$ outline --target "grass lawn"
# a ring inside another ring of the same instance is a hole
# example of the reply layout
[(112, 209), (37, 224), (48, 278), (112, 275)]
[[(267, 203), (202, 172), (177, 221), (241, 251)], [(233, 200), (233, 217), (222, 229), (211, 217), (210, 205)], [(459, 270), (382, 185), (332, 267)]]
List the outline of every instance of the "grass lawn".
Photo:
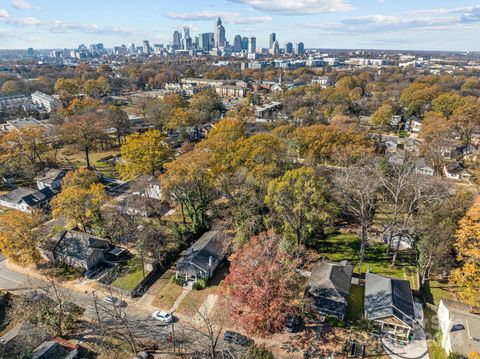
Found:
[(168, 312), (173, 305), (180, 294), (182, 293), (183, 289), (182, 287), (174, 283), (170, 283), (169, 281), (165, 281), (163, 285), (157, 290), (155, 294), (155, 298), (153, 302), (153, 305)]
[(437, 336), (439, 327), (437, 318), (435, 312), (427, 306), (424, 309), (425, 324), (427, 335), (427, 340), (429, 351), (430, 357), (433, 359), (449, 359), (445, 351), (441, 346), (437, 339)]
[[(71, 154), (64, 149), (60, 150), (58, 157), (59, 159), (69, 163), (74, 163), (78, 165), (84, 166), (86, 165), (85, 156), (84, 152), (78, 152)], [(105, 164), (97, 162), (102, 158), (113, 155), (117, 155), (121, 152), (118, 148), (104, 151), (93, 152), (89, 153), (90, 162), (92, 166), (105, 167)]]
[(213, 277), (209, 280), (207, 288), (200, 290), (194, 290), (190, 291), (180, 304), (177, 310), (178, 313), (187, 316), (191, 317), (195, 315), (198, 309), (200, 309), (208, 296), (212, 294), (216, 294), (220, 288), (223, 281), (228, 273), (228, 268), (229, 267), (225, 266), (216, 270)]
[(354, 264), (356, 273), (364, 273), (368, 271), (378, 274), (397, 278), (410, 280), (413, 289), (417, 289), (419, 284), (416, 278), (416, 256), (413, 250), (400, 252), (397, 257), (396, 265), (391, 267), (392, 255), (386, 255), (386, 246), (383, 244), (374, 244), (367, 247), (364, 262), (361, 268), (358, 267), (359, 261), (360, 238), (354, 234), (348, 234), (336, 233), (331, 235), (324, 240), (319, 247), (319, 252), (333, 261), (347, 260)]
[(352, 285), (350, 295), (349, 302), (347, 310), (346, 319), (349, 322), (354, 322), (362, 318), (364, 311), (364, 295), (365, 287), (357, 285)]
[[(127, 266), (128, 266), (128, 270), (126, 274), (114, 280), (111, 284), (113, 286), (124, 290), (129, 291), (133, 290), (138, 283), (144, 278), (144, 271), (143, 273), (141, 258), (135, 257), (128, 261)], [(145, 277), (149, 272), (145, 270)]]
[(439, 305), (441, 299), (448, 299), (458, 301), (459, 298), (457, 296), (458, 288), (451, 286), (447, 283), (443, 283), (436, 281), (430, 281), (429, 285), (430, 289), (431, 299), (432, 304)]

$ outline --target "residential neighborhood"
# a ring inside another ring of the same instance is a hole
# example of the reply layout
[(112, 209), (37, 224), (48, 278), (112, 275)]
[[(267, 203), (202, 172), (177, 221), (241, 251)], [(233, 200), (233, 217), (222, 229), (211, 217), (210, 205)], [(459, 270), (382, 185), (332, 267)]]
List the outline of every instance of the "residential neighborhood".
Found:
[[(97, 11), (114, 24), (122, 9), (131, 8), (122, 26), (97, 26), (20, 16), (28, 11), (54, 15), (50, 2), (12, 1), (0, 6), (0, 275), (0, 358), (47, 359), (101, 358), (137, 359), (156, 358), (309, 359), (313, 358), (480, 359), (480, 57), (478, 52), (435, 49), (436, 40), (413, 47), (410, 33), (398, 33), (401, 25), (422, 33), (418, 44), (428, 32), (478, 31), (478, 5), (433, 7), (400, 1), (401, 15), (375, 15), (367, 5), (355, 3), (360, 14), (336, 23), (334, 19), (354, 10), (354, 0), (324, 1), (225, 1), (232, 7), (208, 2), (208, 12), (194, 2), (161, 4), (155, 9), (145, 3), (105, 5)], [(396, 34), (402, 41), (333, 48), (316, 47), (312, 31), (322, 32), (321, 41), (344, 35), (339, 29), (349, 30), (348, 44), (367, 37)], [(24, 44), (32, 34), (12, 35), (11, 27), (31, 26), (58, 44), (15, 49), (2, 44)], [(141, 7), (148, 17), (156, 13), (163, 31), (143, 33), (126, 28)], [(379, 12), (394, 5), (381, 1), (374, 3)], [(87, 4), (68, 4), (82, 14)], [(88, 18), (98, 16), (92, 3)]]

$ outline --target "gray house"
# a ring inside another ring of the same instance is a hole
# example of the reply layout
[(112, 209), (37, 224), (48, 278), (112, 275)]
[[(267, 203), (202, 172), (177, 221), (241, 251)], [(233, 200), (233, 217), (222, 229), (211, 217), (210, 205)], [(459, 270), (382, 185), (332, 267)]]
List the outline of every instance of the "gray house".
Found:
[(38, 189), (41, 190), (45, 188), (49, 188), (53, 190), (59, 190), (61, 186), (62, 181), (65, 176), (67, 172), (66, 170), (49, 168), (42, 171), (35, 179)]
[(110, 250), (110, 246), (107, 240), (83, 232), (73, 231), (64, 231), (60, 236), (56, 244), (52, 250), (54, 260), (59, 261), (76, 268), (82, 268), (88, 270), (96, 266), (104, 257), (105, 253)]
[(38, 190), (23, 187), (19, 187), (1, 196), (0, 197), (0, 206), (2, 206), (18, 210), (23, 212), (30, 213), (36, 209), (44, 208), (48, 206), (50, 200), (55, 196), (55, 192), (54, 192), (49, 188), (45, 188)]
[(305, 309), (318, 312), (323, 315), (337, 318), (343, 320), (346, 314), (350, 295), (350, 291), (353, 271), (353, 266), (346, 261), (338, 263), (322, 260), (315, 265), (312, 271), (308, 285), (304, 297)]
[(408, 341), (411, 332), (414, 328), (415, 320), (415, 315), (413, 297), (409, 281), (386, 277), (366, 272), (364, 309), (366, 319), (375, 322), (382, 333), (390, 335), (396, 339), (402, 341)]
[(225, 258), (228, 251), (230, 240), (222, 231), (211, 231), (206, 233), (188, 249), (182, 252), (176, 263), (176, 277), (183, 277), (188, 281), (196, 281), (201, 278), (207, 280), (211, 277), (221, 261)]

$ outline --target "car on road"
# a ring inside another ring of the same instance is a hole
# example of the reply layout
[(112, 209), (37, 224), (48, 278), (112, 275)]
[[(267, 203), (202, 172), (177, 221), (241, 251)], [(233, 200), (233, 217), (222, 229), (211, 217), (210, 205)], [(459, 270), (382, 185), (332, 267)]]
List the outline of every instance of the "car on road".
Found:
[(114, 306), (122, 308), (126, 307), (128, 304), (124, 301), (118, 298), (111, 296), (106, 296), (103, 301), (108, 304), (114, 305)]
[(160, 321), (164, 323), (171, 323), (173, 320), (173, 318), (171, 314), (164, 311), (156, 311), (152, 314), (152, 318), (156, 320)]
[(292, 315), (288, 317), (287, 316), (284, 327), (285, 331), (292, 333), (294, 333), (298, 331), (302, 328), (303, 322), (303, 320), (301, 316), (297, 315)]
[(235, 344), (244, 347), (246, 347), (254, 345), (254, 340), (243, 335), (239, 333), (231, 331), (226, 331), (224, 334), (224, 342), (231, 344)]

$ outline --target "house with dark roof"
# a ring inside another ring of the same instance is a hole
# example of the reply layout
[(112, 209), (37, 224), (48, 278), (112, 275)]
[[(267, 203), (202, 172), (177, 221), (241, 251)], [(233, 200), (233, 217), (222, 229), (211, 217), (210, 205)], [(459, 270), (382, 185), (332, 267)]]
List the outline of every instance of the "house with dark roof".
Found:
[(350, 295), (351, 284), (353, 272), (353, 266), (345, 260), (339, 263), (322, 260), (315, 265), (311, 273), (310, 279), (304, 295), (304, 305), (306, 310), (317, 312), (323, 315), (337, 318), (343, 320), (346, 314)]
[(444, 166), (443, 171), (445, 176), (449, 179), (465, 181), (469, 181), (471, 177), (471, 176), (460, 163), (456, 162), (454, 162)]
[(365, 289), (364, 310), (365, 318), (374, 322), (382, 333), (389, 335), (400, 341), (408, 341), (415, 324), (415, 312), (412, 292), (409, 281), (386, 277), (371, 273), (366, 273), (365, 282)]
[(176, 278), (183, 277), (187, 281), (196, 281), (201, 278), (207, 280), (212, 277), (214, 272), (220, 263), (226, 256), (229, 250), (230, 239), (224, 232), (216, 230), (218, 231), (211, 231), (206, 233), (189, 248), (181, 253), (179, 258), (176, 263)]
[(100, 261), (104, 259), (105, 254), (111, 249), (111, 247), (108, 241), (99, 237), (94, 236), (90, 234), (82, 232), (67, 230), (62, 233), (52, 250), (53, 258), (56, 261), (62, 262), (72, 267), (81, 268), (88, 270), (97, 266)]
[(38, 190), (23, 187), (19, 187), (1, 196), (0, 197), (0, 206), (2, 206), (18, 210), (23, 212), (30, 213), (35, 209), (45, 208), (48, 207), (50, 200), (55, 196), (55, 192), (49, 188), (45, 188)]
[(30, 357), (32, 359), (73, 359), (78, 358), (79, 354), (78, 346), (64, 339), (60, 338), (55, 338), (49, 341), (46, 341), (36, 348), (32, 353)]
[(35, 177), (35, 180), (37, 184), (37, 188), (40, 190), (47, 188), (57, 191), (60, 189), (62, 181), (68, 171), (61, 169), (55, 169), (49, 168), (44, 170)]
[(480, 307), (476, 307), (462, 303), (446, 299), (442, 299), (439, 305), (438, 312), (438, 319), (442, 335), (441, 343), (447, 354), (455, 353), (460, 354), (466, 357), (470, 354), (475, 352), (480, 353)]
[(33, 324), (27, 321), (20, 322), (0, 337), (0, 358), (19, 358), (26, 352), (35, 348), (49, 338), (49, 336), (45, 331), (40, 329)]

